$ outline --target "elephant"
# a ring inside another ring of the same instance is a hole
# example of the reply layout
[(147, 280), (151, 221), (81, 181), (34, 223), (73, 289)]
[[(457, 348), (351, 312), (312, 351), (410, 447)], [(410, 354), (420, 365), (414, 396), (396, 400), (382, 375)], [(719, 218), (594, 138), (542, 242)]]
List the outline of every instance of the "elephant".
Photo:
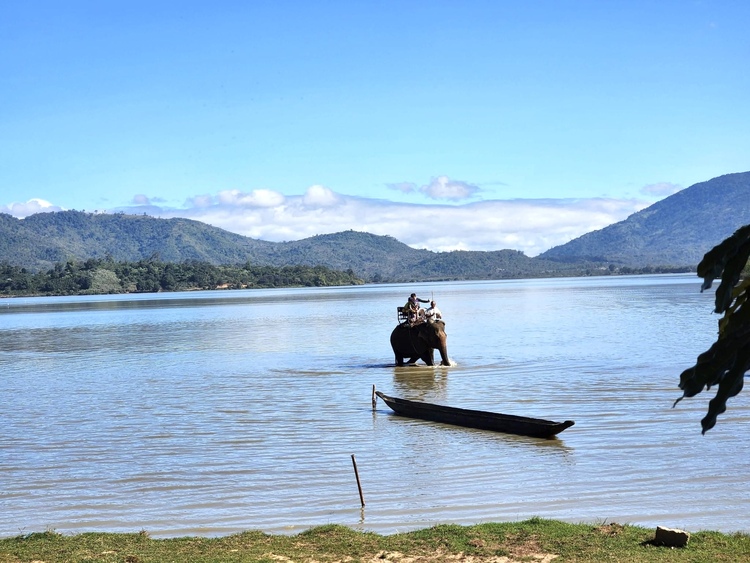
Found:
[(434, 350), (438, 349), (442, 360), (439, 364), (446, 366), (450, 365), (447, 349), (447, 336), (445, 332), (445, 324), (442, 320), (433, 322), (423, 322), (412, 327), (407, 323), (398, 324), (391, 334), (390, 340), (397, 366), (404, 366), (404, 358), (409, 358), (408, 363), (414, 363), (420, 358), (429, 366), (435, 365), (434, 358)]

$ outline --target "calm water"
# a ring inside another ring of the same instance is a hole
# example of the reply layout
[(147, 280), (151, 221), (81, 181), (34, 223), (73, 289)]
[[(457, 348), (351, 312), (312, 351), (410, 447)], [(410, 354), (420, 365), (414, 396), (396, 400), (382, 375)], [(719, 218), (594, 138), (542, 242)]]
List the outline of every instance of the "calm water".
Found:
[[(152, 536), (223, 535), (253, 528), (274, 533), (297, 533), (315, 525), (334, 523), (385, 534), (445, 523), (467, 524), (541, 517), (577, 522), (615, 522), (696, 530), (750, 531), (750, 444), (745, 434), (750, 418), (748, 391), (735, 398), (715, 429), (702, 437), (699, 423), (710, 395), (683, 401), (673, 409), (679, 375), (715, 339), (717, 316), (711, 313), (713, 294), (699, 292), (699, 279), (693, 275), (374, 286), (325, 289), (265, 290), (71, 298), (27, 298), (0, 301), (0, 387), (4, 399), (0, 417), (0, 537), (51, 529), (61, 532), (147, 530)], [(553, 442), (459, 428), (395, 417), (381, 401), (374, 412), (371, 403), (372, 386), (395, 396), (557, 420), (572, 419), (577, 423)], [(396, 321), (396, 309), (412, 290), (427, 298), (432, 292), (446, 319), (452, 367), (394, 367), (388, 337)], [(361, 508), (350, 455), (355, 455), (367, 507)]]

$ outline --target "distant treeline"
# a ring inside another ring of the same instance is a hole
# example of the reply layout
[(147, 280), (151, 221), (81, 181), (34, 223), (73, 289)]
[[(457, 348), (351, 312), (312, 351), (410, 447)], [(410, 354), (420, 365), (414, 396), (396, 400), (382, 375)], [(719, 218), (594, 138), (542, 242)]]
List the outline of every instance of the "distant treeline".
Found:
[(357, 278), (352, 270), (338, 271), (321, 266), (290, 266), (278, 267), (245, 265), (229, 266), (219, 266), (197, 261), (189, 261), (181, 263), (169, 263), (158, 260), (143, 260), (136, 262), (120, 262), (109, 259), (90, 259), (82, 262), (72, 261), (57, 264), (46, 272), (32, 272), (20, 267), (0, 262), (0, 295), (10, 296), (107, 294), (216, 289), (266, 288), (285, 287), (314, 287), (364, 284), (363, 280)]

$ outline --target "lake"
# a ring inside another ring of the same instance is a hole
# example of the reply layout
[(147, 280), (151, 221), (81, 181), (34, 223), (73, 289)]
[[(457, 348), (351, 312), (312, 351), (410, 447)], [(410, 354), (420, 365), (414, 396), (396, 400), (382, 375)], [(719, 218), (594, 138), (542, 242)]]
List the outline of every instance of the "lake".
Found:
[[(750, 532), (750, 443), (743, 434), (750, 420), (748, 390), (734, 398), (714, 429), (702, 436), (700, 424), (713, 390), (677, 404), (679, 375), (715, 340), (719, 315), (713, 314), (713, 292), (700, 293), (699, 277), (678, 275), (465, 282), (347, 287), (5, 299), (0, 301), (0, 386), (4, 400), (0, 418), (0, 538), (50, 529), (66, 534), (90, 531), (147, 532), (154, 537), (225, 535), (251, 529), (274, 533), (298, 533), (316, 525), (337, 524), (388, 535), (443, 523), (469, 524), (541, 517), (569, 521)], [(372, 385), (389, 395), (456, 406), (576, 422), (555, 440), (533, 439), (395, 417), (381, 400), (372, 410)], [(395, 366), (388, 339), (399, 307), (413, 290), (422, 298), (434, 297), (446, 320), (451, 367)], [(361, 507), (351, 456), (355, 455), (366, 506)]]

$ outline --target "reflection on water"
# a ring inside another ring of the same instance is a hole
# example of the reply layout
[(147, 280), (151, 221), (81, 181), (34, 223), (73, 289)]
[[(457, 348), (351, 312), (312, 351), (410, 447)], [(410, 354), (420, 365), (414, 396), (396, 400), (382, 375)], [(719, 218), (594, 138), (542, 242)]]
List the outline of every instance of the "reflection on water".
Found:
[(399, 367), (395, 366), (388, 366), (393, 373), (393, 395), (407, 396), (415, 400), (425, 400), (427, 396), (432, 401), (446, 396), (446, 386), (448, 379), (448, 374), (452, 367), (445, 366), (429, 366), (420, 363), (416, 365)]
[[(217, 535), (252, 529), (291, 534), (315, 525), (335, 523), (386, 533), (450, 522), (463, 524), (540, 516), (571, 521), (613, 521), (690, 529), (750, 530), (750, 493), (742, 486), (750, 464), (750, 447), (739, 430), (750, 417), (747, 394), (734, 398), (715, 429), (701, 437), (699, 424), (709, 397), (686, 400), (673, 409), (679, 375), (713, 340), (717, 329), (709, 293), (701, 294), (695, 276), (646, 276), (640, 277), (456, 283), (63, 298), (9, 299), (0, 307), (0, 385), (5, 400), (0, 422), (0, 537), (52, 528), (62, 532), (147, 530), (152, 536)], [(396, 417), (381, 401), (372, 410), (372, 385), (390, 395), (442, 404), (577, 423), (554, 440), (526, 438)], [(393, 309), (412, 292), (433, 293), (445, 315), (451, 366), (394, 366), (388, 338), (396, 320)], [(361, 509), (350, 455), (355, 455), (367, 506)], [(481, 304), (481, 315), (466, 304)]]

